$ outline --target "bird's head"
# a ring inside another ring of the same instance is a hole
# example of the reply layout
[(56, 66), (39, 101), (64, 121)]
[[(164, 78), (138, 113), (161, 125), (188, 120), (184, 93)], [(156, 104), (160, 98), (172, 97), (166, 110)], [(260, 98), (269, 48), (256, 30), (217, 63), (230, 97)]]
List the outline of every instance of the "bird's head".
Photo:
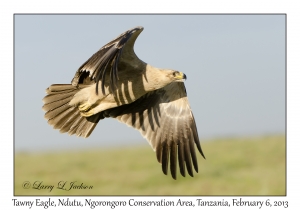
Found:
[(174, 80), (174, 82), (184, 82), (187, 78), (185, 74), (181, 72), (177, 71), (173, 71), (172, 74), (172, 76)]
[[(158, 89), (163, 87), (173, 82), (184, 82), (186, 79), (187, 78), (185, 74), (181, 72), (175, 70), (169, 69), (161, 69), (153, 67), (149, 65), (148, 68), (149, 82), (155, 84), (155, 89)], [(151, 73), (151, 74), (149, 73), (150, 71)]]

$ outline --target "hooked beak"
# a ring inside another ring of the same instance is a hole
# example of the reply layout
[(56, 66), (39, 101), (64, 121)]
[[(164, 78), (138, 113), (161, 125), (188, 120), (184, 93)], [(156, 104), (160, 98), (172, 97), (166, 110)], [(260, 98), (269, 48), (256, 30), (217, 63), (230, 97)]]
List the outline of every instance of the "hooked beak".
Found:
[(179, 73), (176, 77), (176, 78), (178, 82), (182, 82), (187, 79), (186, 75), (184, 73), (180, 72)]

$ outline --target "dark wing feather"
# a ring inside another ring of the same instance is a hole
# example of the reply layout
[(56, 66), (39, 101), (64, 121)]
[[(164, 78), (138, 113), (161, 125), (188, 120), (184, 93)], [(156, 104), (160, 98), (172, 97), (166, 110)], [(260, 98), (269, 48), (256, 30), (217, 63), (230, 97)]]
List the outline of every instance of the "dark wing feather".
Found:
[[(118, 75), (118, 64), (124, 48), (127, 43), (128, 43), (130, 39), (136, 32), (140, 33), (143, 29), (143, 27), (135, 27), (123, 33), (113, 40), (104, 46), (97, 52), (90, 57), (85, 63), (80, 66), (71, 82), (73, 86), (77, 86), (80, 82), (82, 78), (88, 76), (83, 73), (87, 72), (89, 73), (88, 75), (92, 81), (96, 83), (96, 92), (98, 95), (98, 89), (99, 81), (103, 82), (101, 85), (102, 93), (105, 94), (105, 87), (104, 89), (106, 75), (109, 75), (109, 85), (110, 89), (114, 94), (117, 87)], [(135, 38), (128, 47), (133, 51), (133, 46)]]
[(165, 174), (167, 174), (169, 165), (172, 178), (176, 179), (176, 174), (177, 158), (181, 175), (185, 177), (185, 169), (186, 167), (190, 176), (193, 176), (193, 166), (196, 172), (198, 172), (198, 168), (194, 144), (196, 144), (200, 154), (204, 157), (200, 144), (193, 115), (189, 106), (186, 93), (185, 88), (183, 83), (175, 82), (177, 83), (172, 83), (161, 89), (149, 93), (132, 103), (108, 110), (104, 113), (110, 116), (116, 118), (120, 121), (139, 130), (143, 136), (147, 139), (152, 147), (156, 152), (157, 159), (162, 165), (162, 169)]

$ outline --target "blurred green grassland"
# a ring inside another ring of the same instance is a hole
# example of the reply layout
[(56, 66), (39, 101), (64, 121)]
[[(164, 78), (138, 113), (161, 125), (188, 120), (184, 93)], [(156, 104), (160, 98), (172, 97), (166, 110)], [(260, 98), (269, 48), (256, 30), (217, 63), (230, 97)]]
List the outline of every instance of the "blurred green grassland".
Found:
[[(195, 172), (193, 178), (188, 175), (184, 178), (180, 174), (177, 167), (177, 181), (173, 180), (170, 174), (166, 176), (162, 173), (160, 164), (157, 162), (155, 154), (149, 146), (137, 147), (132, 147), (77, 151), (68, 151), (52, 153), (15, 153), (15, 160), (14, 195), (21, 195), (144, 195), (286, 195), (286, 144), (284, 135), (273, 136), (219, 139), (200, 142), (207, 160), (198, 155), (199, 174)], [(21, 187), (26, 180), (32, 184), (36, 181), (42, 182), (44, 186), (53, 185), (54, 189), (33, 189), (32, 185), (28, 190)], [(70, 183), (76, 181), (76, 185), (94, 186), (90, 189), (79, 189), (63, 190), (57, 188), (59, 181), (67, 182), (64, 189), (69, 189)]]

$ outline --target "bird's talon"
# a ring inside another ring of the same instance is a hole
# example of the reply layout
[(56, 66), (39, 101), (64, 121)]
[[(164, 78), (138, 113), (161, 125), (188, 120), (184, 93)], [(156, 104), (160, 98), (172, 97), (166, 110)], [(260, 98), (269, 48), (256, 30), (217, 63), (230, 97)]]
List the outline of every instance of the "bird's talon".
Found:
[(89, 110), (91, 108), (91, 104), (88, 102), (86, 102), (78, 106), (78, 108), (81, 112), (85, 112)]
[(92, 108), (92, 110), (81, 112), (80, 111), (81, 116), (86, 117), (88, 117), (94, 115), (94, 111)]

